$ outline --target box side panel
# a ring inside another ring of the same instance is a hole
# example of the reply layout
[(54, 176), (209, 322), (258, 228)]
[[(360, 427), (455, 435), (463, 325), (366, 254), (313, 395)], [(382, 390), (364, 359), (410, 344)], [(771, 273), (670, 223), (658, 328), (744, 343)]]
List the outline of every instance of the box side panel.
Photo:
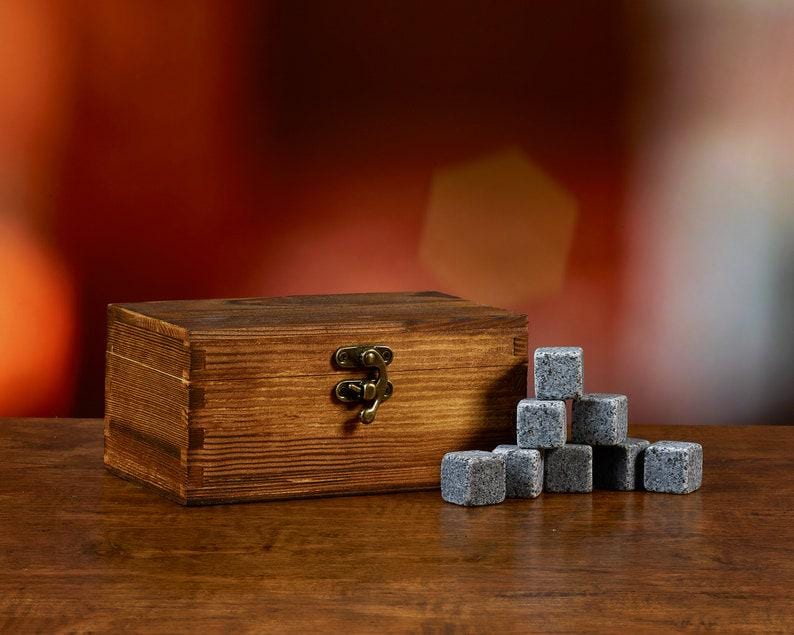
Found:
[[(527, 364), (525, 321), (520, 326), (484, 334), (458, 333), (439, 344), (412, 340), (412, 345), (439, 358), (438, 369), (400, 367), (401, 352), (407, 363), (409, 350), (387, 340), (396, 354), (388, 376), (394, 384), (394, 395), (382, 405), (373, 424), (363, 425), (356, 420), (359, 407), (343, 405), (333, 398), (333, 388), (338, 380), (356, 377), (355, 371), (252, 378), (230, 378), (226, 373), (208, 374), (192, 383), (190, 470), (187, 497), (190, 504), (375, 492), (437, 487), (441, 456), (450, 450), (484, 449), (515, 440), (515, 409), (518, 401), (526, 396)], [(465, 367), (443, 368), (444, 360), (465, 350), (469, 360), (498, 359), (503, 364), (472, 363)], [(209, 366), (214, 356), (209, 352), (206, 359)], [(329, 357), (336, 343), (325, 351)]]
[(187, 427), (188, 390), (185, 382), (130, 360), (108, 353), (106, 358), (107, 388), (105, 400), (106, 413), (120, 424), (144, 437), (162, 445), (171, 447), (177, 450), (186, 449), (188, 436)]
[[(188, 415), (189, 401), (188, 382), (181, 377), (187, 372), (186, 361), (189, 357), (187, 345), (175, 338), (158, 333), (148, 332), (138, 326), (119, 322), (111, 312), (109, 323), (105, 394), (105, 465), (114, 473), (156, 488), (171, 498), (184, 502), (187, 478)], [(170, 369), (174, 374), (165, 373), (162, 369)]]
[(108, 312), (108, 331), (107, 352), (128, 359), (177, 378), (189, 379), (188, 372), (190, 361), (189, 349), (187, 343), (188, 335), (184, 330), (132, 312), (118, 305), (110, 305)]
[(167, 497), (182, 503), (186, 503), (185, 492), (185, 468), (179, 454), (175, 454), (172, 447), (159, 445), (148, 438), (140, 436), (114, 419), (106, 420), (105, 435), (104, 462), (107, 469), (116, 475), (155, 489)]

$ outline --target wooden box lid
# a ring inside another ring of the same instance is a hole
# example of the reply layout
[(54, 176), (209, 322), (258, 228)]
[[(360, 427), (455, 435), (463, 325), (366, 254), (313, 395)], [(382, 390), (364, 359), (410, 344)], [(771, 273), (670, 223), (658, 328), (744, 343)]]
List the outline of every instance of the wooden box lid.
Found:
[[(185, 504), (433, 487), (438, 484), (438, 462), (445, 451), (509, 440), (514, 430), (514, 406), (526, 393), (526, 317), (436, 292), (421, 292), (157, 302), (110, 305), (106, 386), (106, 465), (116, 473), (149, 484)], [(334, 363), (334, 353), (340, 346), (387, 345), (394, 354), (387, 371), (395, 393), (379, 407), (375, 422), (365, 426), (355, 419), (361, 405), (340, 403), (333, 391), (339, 380), (365, 378), (364, 370), (344, 370)]]

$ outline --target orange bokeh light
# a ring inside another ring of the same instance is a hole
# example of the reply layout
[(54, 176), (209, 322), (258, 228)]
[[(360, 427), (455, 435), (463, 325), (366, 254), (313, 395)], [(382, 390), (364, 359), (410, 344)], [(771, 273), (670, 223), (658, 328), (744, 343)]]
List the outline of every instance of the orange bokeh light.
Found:
[(13, 416), (50, 415), (68, 410), (72, 386), (75, 321), (75, 303), (70, 279), (63, 267), (47, 248), (32, 234), (10, 222), (0, 220), (0, 270), (2, 277), (0, 290), (0, 412)]

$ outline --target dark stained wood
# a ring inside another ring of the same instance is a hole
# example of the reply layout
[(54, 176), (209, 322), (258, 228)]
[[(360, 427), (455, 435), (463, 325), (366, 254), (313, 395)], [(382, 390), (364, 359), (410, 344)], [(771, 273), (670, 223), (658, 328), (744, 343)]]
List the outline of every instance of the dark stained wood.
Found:
[(0, 629), (4, 632), (120, 631), (197, 632), (369, 632), (660, 631), (684, 628), (726, 631), (794, 631), (794, 478), (794, 427), (632, 427), (633, 436), (695, 440), (704, 445), (704, 477), (702, 490), (686, 496), (645, 493), (544, 494), (531, 501), (510, 501), (495, 507), (467, 509), (443, 503), (437, 491), (273, 502), (233, 506), (184, 508), (107, 473), (102, 466), (102, 422), (93, 420), (0, 420)]
[(358, 332), (371, 330), (372, 321), (377, 321), (380, 328), (404, 331), (408, 327), (415, 330), (438, 330), (439, 325), (476, 330), (479, 324), (490, 324), (495, 320), (505, 322), (520, 320), (521, 316), (496, 308), (481, 305), (453, 296), (434, 291), (407, 293), (375, 293), (228, 299), (162, 301), (110, 305), (126, 313), (132, 321), (147, 328), (152, 322), (169, 324), (163, 331), (172, 333), (189, 332), (194, 338), (246, 335), (253, 333), (259, 335), (293, 333)]
[[(187, 505), (437, 487), (439, 459), (449, 447), (464, 449), (495, 445), (513, 438), (515, 405), (526, 393), (527, 361), (527, 316), (480, 305), (436, 292), (415, 292), (141, 303), (109, 306), (105, 425), (105, 463), (114, 473), (155, 488), (172, 499)], [(396, 389), (371, 426), (364, 426), (355, 419), (360, 406), (342, 405), (331, 396), (334, 385), (342, 379), (364, 377), (364, 371), (341, 371), (332, 365), (332, 354), (339, 346), (368, 343), (388, 344), (395, 353), (388, 374)]]

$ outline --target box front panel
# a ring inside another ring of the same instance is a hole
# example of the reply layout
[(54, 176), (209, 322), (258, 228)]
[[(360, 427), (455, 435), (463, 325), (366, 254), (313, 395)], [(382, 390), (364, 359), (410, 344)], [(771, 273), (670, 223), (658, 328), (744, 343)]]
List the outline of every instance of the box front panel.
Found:
[[(438, 485), (440, 460), (445, 452), (461, 449), (489, 449), (500, 443), (515, 441), (515, 404), (526, 395), (527, 366), (525, 329), (516, 328), (417, 339), (408, 332), (392, 346), (394, 360), (387, 370), (395, 394), (380, 406), (374, 421), (366, 426), (357, 419), (361, 406), (341, 404), (332, 393), (338, 380), (364, 377), (364, 371), (334, 370), (330, 360), (336, 346), (351, 343), (334, 335), (296, 350), (294, 345), (281, 358), (292, 360), (293, 367), (305, 367), (309, 373), (250, 378), (250, 363), (268, 364), (280, 356), (276, 350), (262, 353), (262, 362), (256, 362), (256, 345), (239, 347), (240, 353), (220, 348), (214, 343), (198, 346), (191, 391), (188, 503), (205, 503), (430, 488)], [(236, 377), (228, 360), (250, 360), (240, 365), (242, 376)], [(369, 341), (390, 344), (387, 339), (370, 336)]]

